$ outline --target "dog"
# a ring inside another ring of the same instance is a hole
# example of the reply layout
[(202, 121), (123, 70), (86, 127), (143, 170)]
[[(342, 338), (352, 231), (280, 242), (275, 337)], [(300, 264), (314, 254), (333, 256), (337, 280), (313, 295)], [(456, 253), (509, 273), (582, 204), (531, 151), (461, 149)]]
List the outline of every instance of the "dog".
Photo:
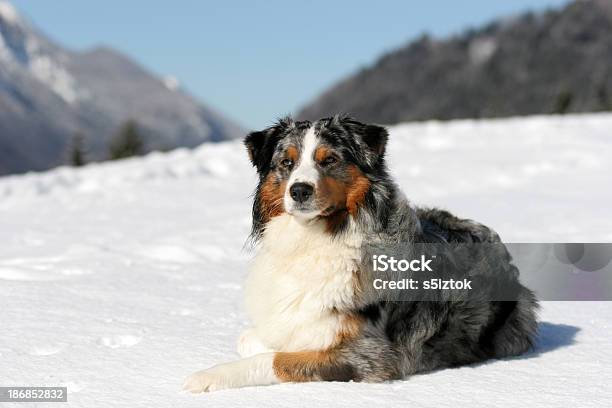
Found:
[(469, 262), (470, 274), (502, 277), (505, 287), (512, 286), (512, 299), (500, 301), (477, 296), (470, 298), (437, 295), (427, 300), (385, 299), (370, 285), (371, 266), (364, 254), (372, 245), (401, 242), (410, 245), (420, 243), (501, 243), (499, 236), (491, 229), (473, 221), (459, 218), (443, 210), (420, 208), (411, 205), (390, 177), (384, 160), (388, 134), (384, 127), (360, 122), (347, 116), (336, 116), (312, 122), (284, 118), (265, 130), (249, 133), (244, 142), (259, 177), (252, 209), (252, 238), (257, 251), (246, 285), (246, 306), (254, 325), (240, 336), (238, 343), (239, 360), (219, 365), (193, 374), (185, 380), (184, 389), (196, 393), (223, 389), (291, 382), (322, 381), (348, 381), (381, 382), (405, 378), (413, 374), (523, 354), (533, 346), (537, 328), (536, 313), (538, 304), (533, 293), (518, 282), (518, 273), (504, 247), (493, 254), (501, 266), (493, 271), (482, 267), (482, 262)]

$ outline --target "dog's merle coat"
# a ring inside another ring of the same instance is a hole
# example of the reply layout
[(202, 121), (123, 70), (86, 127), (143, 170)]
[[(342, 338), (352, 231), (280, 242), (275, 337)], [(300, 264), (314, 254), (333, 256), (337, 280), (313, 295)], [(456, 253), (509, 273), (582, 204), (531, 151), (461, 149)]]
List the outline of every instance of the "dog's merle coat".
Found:
[[(291, 259), (279, 260), (273, 256), (275, 246), (291, 239), (290, 226), (305, 237), (313, 230), (313, 239), (329, 239), (329, 245), (349, 250), (355, 241), (361, 244), (357, 250), (362, 260), (352, 272), (350, 296), (328, 302), (321, 294), (324, 324), (308, 321), (283, 337), (274, 337), (266, 327), (272, 327), (259, 312), (259, 320), (264, 320), (258, 333), (266, 349), (273, 352), (201, 372), (190, 379), (188, 388), (197, 391), (289, 381), (381, 381), (403, 378), (415, 373), (479, 362), (488, 359), (519, 355), (532, 346), (536, 332), (536, 301), (532, 293), (518, 282), (518, 272), (496, 233), (487, 227), (469, 220), (460, 219), (445, 211), (412, 207), (390, 178), (385, 163), (385, 150), (388, 134), (383, 127), (361, 123), (348, 117), (338, 116), (313, 123), (286, 118), (266, 130), (249, 134), (245, 141), (251, 160), (258, 172), (259, 180), (253, 205), (252, 240), (270, 254), (262, 257), (260, 282), (252, 284), (251, 303), (255, 304), (274, 292), (258, 293), (262, 286), (274, 289), (275, 279), (284, 279), (293, 269), (298, 270)], [(426, 301), (389, 301), (365, 284), (371, 272), (367, 262), (371, 246), (388, 247), (396, 243), (407, 245), (421, 243), (497, 243), (496, 270), (486, 269), (480, 259), (470, 259), (471, 276), (492, 276), (512, 291), (509, 301), (496, 301), (493, 292), (471, 297), (441, 295)], [(305, 180), (295, 176), (306, 159), (313, 159), (303, 174), (315, 174), (313, 198), (297, 203), (291, 200), (290, 187)], [(296, 262), (310, 262), (309, 254), (296, 253)], [(297, 222), (301, 213), (311, 214), (315, 208), (316, 216)], [(301, 315), (300, 308), (295, 307), (295, 319), (313, 319)], [(326, 336), (330, 329), (334, 335), (325, 341), (308, 340)], [(335, 279), (332, 269), (322, 282)], [(306, 297), (318, 295), (305, 289)], [(276, 275), (268, 274), (267, 267), (275, 270)], [(287, 238), (278, 237), (287, 231)]]

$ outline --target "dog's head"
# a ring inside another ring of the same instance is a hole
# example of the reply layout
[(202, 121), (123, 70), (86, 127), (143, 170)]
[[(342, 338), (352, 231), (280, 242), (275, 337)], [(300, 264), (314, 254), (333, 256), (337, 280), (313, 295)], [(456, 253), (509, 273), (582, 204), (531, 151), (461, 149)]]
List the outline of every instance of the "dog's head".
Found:
[(273, 126), (261, 131), (250, 133), (245, 140), (250, 158), (260, 177), (254, 204), (254, 234), (273, 217), (285, 213), (306, 221), (324, 217), (332, 231), (338, 229), (349, 216), (355, 216), (365, 201), (371, 186), (373, 175), (377, 174), (377, 169), (384, 168), (383, 158), (388, 134), (384, 127), (360, 123), (348, 117), (335, 116), (312, 123), (308, 121), (294, 121), (290, 118), (283, 119)]

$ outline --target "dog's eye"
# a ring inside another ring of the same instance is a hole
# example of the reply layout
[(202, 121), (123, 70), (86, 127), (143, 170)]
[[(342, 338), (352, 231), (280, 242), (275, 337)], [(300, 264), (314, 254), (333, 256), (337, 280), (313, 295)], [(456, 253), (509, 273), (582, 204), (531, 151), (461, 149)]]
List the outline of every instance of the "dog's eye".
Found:
[(291, 167), (293, 164), (293, 160), (289, 159), (285, 159), (281, 161), (281, 165), (284, 167)]
[(337, 163), (338, 160), (333, 156), (329, 156), (319, 163), (324, 167), (329, 166), (330, 166), (336, 163)]

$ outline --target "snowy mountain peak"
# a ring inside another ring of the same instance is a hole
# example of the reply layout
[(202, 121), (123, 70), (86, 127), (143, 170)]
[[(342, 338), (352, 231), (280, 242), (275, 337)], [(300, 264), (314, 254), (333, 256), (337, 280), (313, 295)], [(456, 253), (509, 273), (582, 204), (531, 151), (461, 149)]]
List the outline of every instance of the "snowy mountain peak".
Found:
[(162, 81), (164, 85), (167, 88), (172, 91), (179, 89), (180, 85), (180, 81), (175, 77), (171, 75), (170, 75), (163, 77)]
[(16, 24), (21, 22), (21, 18), (19, 14), (13, 5), (9, 2), (5, 0), (0, 0), (0, 18), (4, 20), (5, 22), (10, 23)]
[(0, 0), (0, 175), (31, 170), (42, 170), (66, 163), (71, 141), (76, 131), (87, 136), (88, 161), (107, 159), (109, 141), (126, 120), (135, 120), (145, 140), (146, 150), (165, 150), (177, 147), (194, 147), (204, 142), (225, 140), (243, 135), (241, 128), (183, 92), (178, 81), (172, 77), (164, 78), (154, 75), (128, 57), (111, 48), (101, 47), (82, 52), (66, 49), (42, 33), (27, 18), (20, 16), (13, 5), (5, 0)]
[(0, 62), (3, 62), (7, 70), (25, 72), (40, 82), (67, 104), (73, 104), (87, 95), (85, 90), (79, 90), (75, 80), (63, 63), (66, 58), (65, 53), (38, 33), (35, 29), (24, 23), (13, 5), (4, 0), (0, 0)]

